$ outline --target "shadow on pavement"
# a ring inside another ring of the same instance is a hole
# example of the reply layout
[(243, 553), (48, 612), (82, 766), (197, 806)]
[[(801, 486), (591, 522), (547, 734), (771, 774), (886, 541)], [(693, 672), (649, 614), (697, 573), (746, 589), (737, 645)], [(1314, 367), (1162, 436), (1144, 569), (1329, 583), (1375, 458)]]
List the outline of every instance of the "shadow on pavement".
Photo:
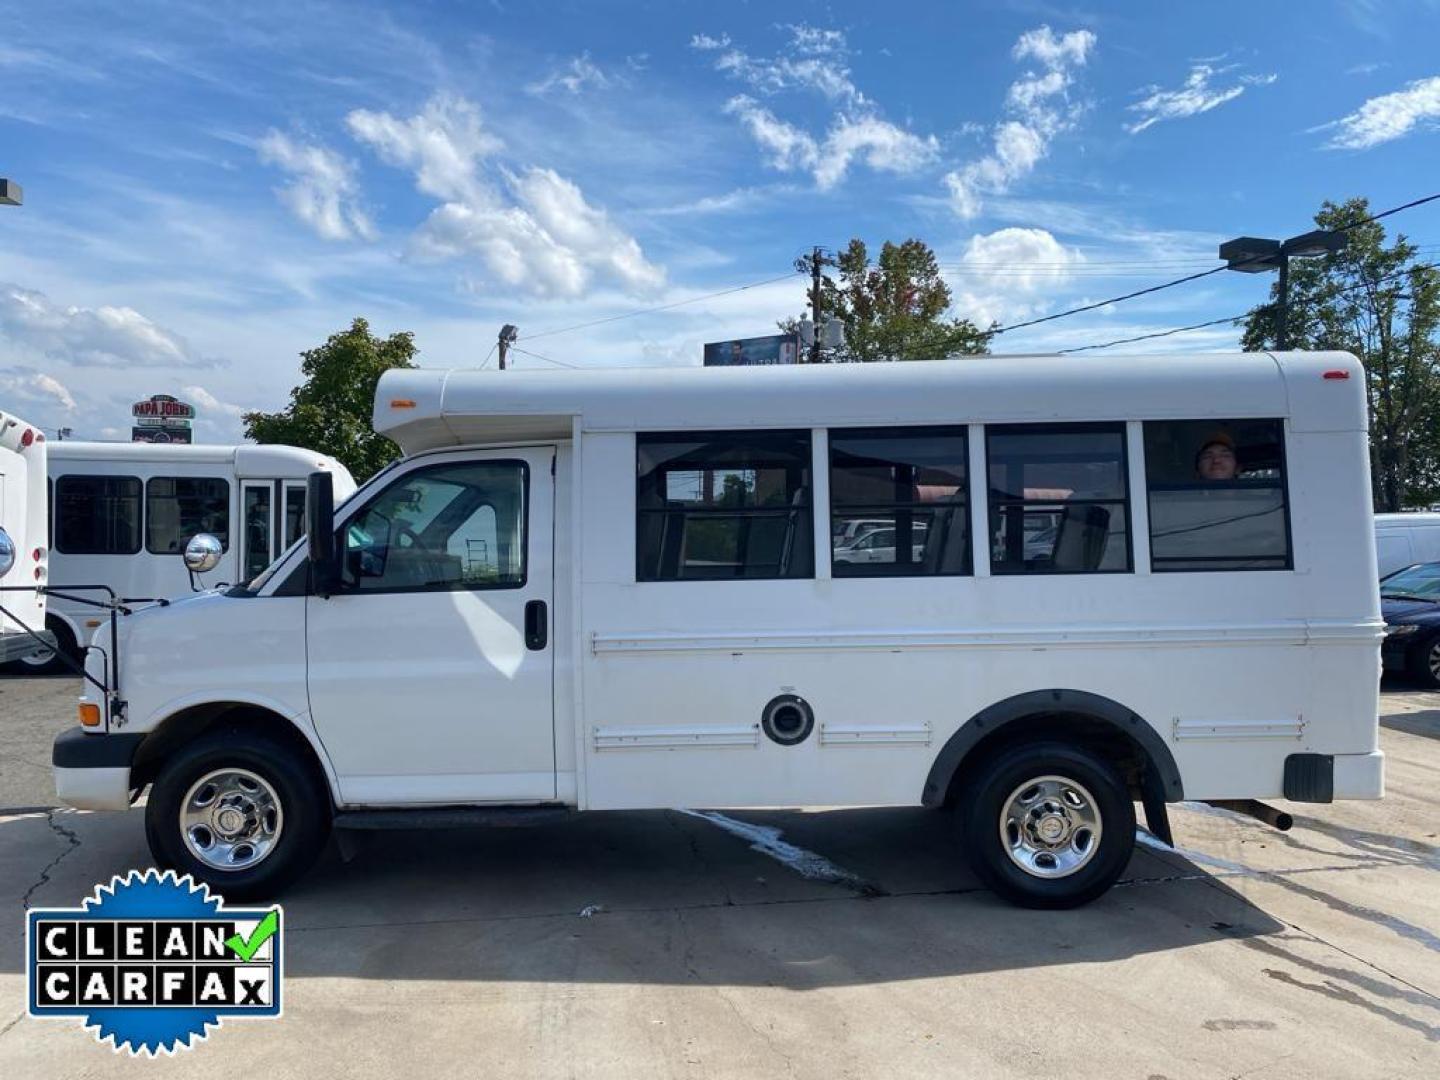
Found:
[[(844, 884), (808, 879), (708, 821), (679, 812), (592, 813), (533, 827), (363, 834), (355, 856), (346, 863), (332, 845), (315, 869), (285, 895), (287, 972), (291, 978), (339, 977), (384, 980), (768, 985), (798, 990), (1112, 960), (1281, 931), (1282, 925), (1180, 855), (1138, 849), (1121, 884), (1089, 907), (1060, 913), (1013, 909), (978, 886), (953, 841), (949, 815), (917, 809), (864, 809), (802, 812), (736, 811), (730, 818), (779, 830), (785, 842), (815, 852), (850, 876)], [(60, 835), (45, 845), (51, 859), (70, 849), (34, 898), (35, 905), (75, 905), (96, 881), (146, 863), (139, 814), (17, 819), (0, 824), (0, 872), (16, 871), (6, 833), (23, 824), (36, 835), (60, 825), (80, 838), (76, 846)], [(0, 950), (0, 968), (18, 971), (20, 951), (12, 938)]]
[(1433, 739), (1440, 739), (1440, 709), (1417, 712), (1387, 715), (1379, 717), (1381, 726), (1389, 729)]

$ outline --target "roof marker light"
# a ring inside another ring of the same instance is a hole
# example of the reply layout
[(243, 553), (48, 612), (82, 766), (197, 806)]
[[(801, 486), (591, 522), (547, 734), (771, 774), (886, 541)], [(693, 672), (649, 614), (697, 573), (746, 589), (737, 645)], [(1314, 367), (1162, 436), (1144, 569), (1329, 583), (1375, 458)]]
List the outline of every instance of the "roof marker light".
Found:
[(35, 432), (31, 429), (27, 428), (21, 437), (20, 442), (22, 447), (28, 447), (35, 441)]
[(416, 402), (412, 399), (397, 398), (390, 401), (390, 407), (393, 409), (408, 409), (416, 407)]
[(1350, 377), (1350, 371), (1342, 369), (1332, 369), (1324, 372), (1322, 377), (1326, 380), (1348, 380)]

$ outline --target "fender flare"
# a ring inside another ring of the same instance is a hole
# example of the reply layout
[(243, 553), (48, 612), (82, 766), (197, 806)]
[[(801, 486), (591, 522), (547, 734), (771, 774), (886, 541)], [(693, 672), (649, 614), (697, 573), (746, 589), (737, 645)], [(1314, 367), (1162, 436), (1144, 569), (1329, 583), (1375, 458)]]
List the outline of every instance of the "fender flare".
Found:
[(1019, 694), (991, 705), (972, 717), (949, 738), (938, 754), (928, 774), (922, 796), (923, 805), (936, 808), (944, 802), (952, 781), (968, 753), (983, 739), (1011, 723), (1041, 714), (1058, 712), (1078, 714), (1103, 723), (1132, 738), (1147, 756), (1159, 781), (1164, 802), (1178, 802), (1184, 799), (1182, 778), (1172, 753), (1159, 733), (1143, 718), (1114, 700), (1089, 692), (1070, 689), (1048, 689)]

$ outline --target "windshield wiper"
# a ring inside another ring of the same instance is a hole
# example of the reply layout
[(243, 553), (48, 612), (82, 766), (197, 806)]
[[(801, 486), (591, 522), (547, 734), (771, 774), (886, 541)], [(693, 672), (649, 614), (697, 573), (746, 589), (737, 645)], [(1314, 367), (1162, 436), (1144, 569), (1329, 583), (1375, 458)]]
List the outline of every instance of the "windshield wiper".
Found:
[(1381, 591), (1381, 599), (1411, 600), (1435, 603), (1440, 603), (1440, 597), (1425, 596), (1419, 594)]

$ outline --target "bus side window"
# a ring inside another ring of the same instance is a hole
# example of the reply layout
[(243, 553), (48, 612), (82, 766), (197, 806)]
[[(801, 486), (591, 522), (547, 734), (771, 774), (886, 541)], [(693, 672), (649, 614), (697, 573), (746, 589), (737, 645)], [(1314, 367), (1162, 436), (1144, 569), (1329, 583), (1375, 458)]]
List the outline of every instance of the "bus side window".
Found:
[(833, 429), (829, 432), (832, 564), (834, 577), (953, 575), (970, 573), (966, 432), (964, 427)]
[(134, 555), (141, 550), (142, 486), (139, 477), (67, 474), (57, 478), (54, 489), (55, 544), (57, 551), (68, 554)]
[(992, 574), (1127, 572), (1131, 569), (1125, 429), (1121, 423), (993, 425), (986, 430)]
[(637, 435), (637, 581), (707, 580), (749, 578), (808, 578), (813, 576), (813, 513), (811, 509), (811, 446), (809, 430), (749, 430), (738, 432), (641, 433)]
[(182, 554), (188, 541), (199, 533), (208, 533), (219, 538), (223, 551), (228, 550), (229, 510), (229, 483), (222, 478), (174, 477), (151, 477), (146, 484), (146, 550), (153, 554)]
[(1153, 570), (1157, 572), (1251, 570), (1287, 570), (1293, 567), (1285, 479), (1284, 426), (1280, 419), (1145, 422), (1144, 435)]

